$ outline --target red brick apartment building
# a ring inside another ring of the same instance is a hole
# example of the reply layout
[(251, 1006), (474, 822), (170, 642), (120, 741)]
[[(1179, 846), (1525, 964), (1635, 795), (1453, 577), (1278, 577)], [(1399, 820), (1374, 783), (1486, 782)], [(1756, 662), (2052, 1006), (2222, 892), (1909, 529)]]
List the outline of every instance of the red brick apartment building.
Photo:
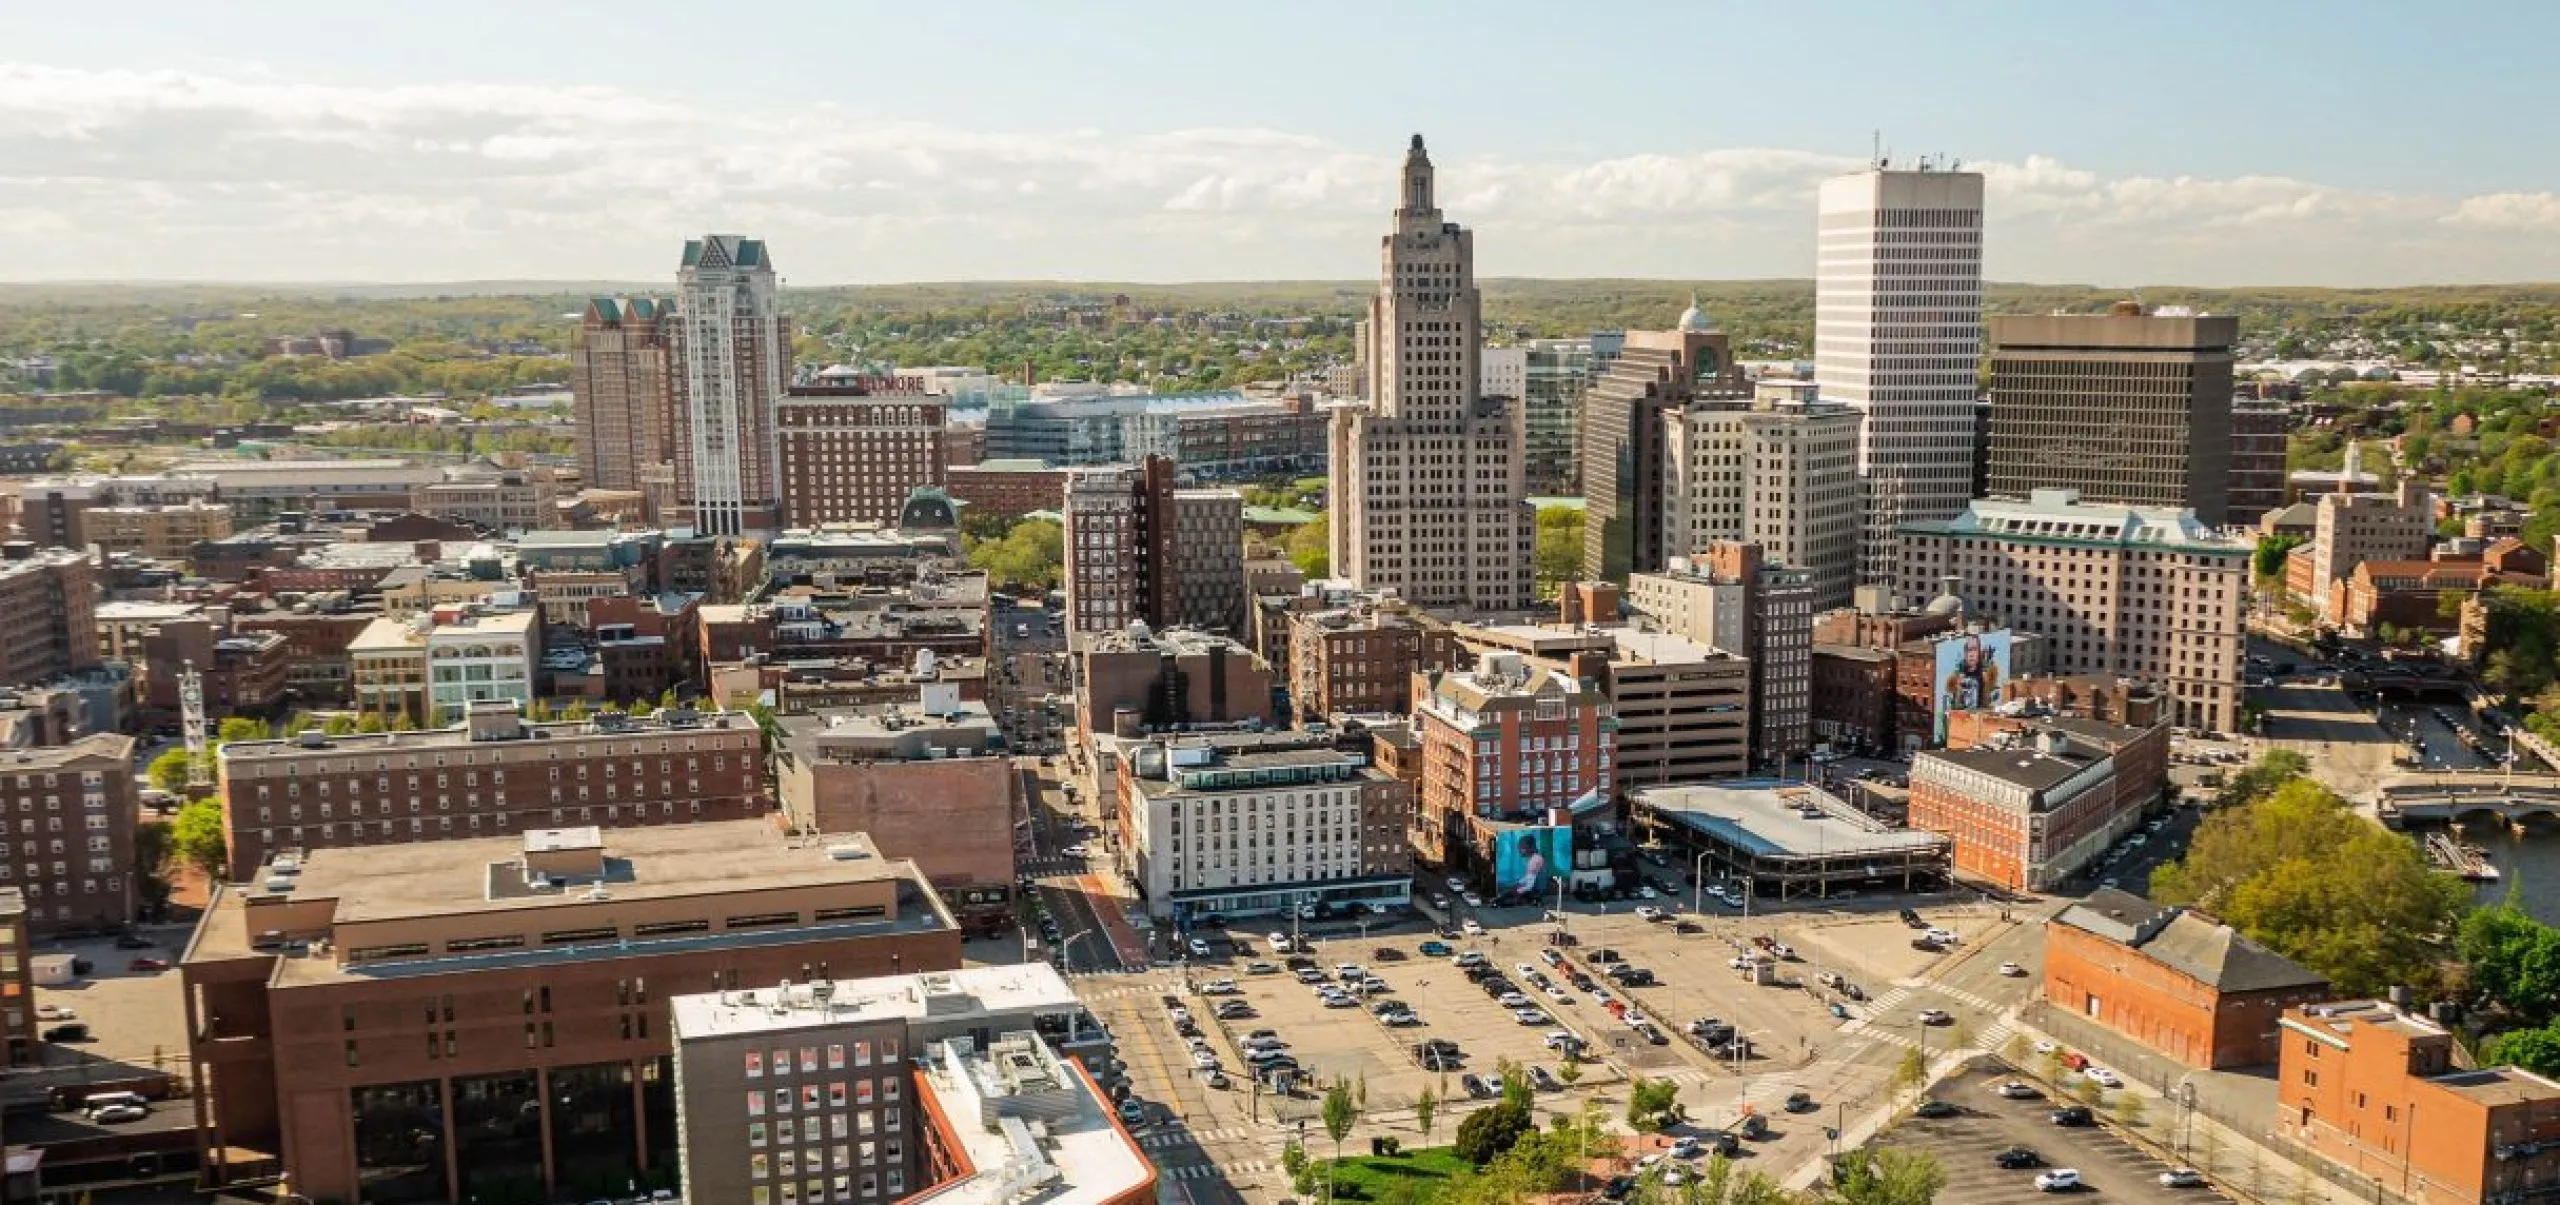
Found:
[(2044, 995), (2054, 1005), (2105, 1026), (2186, 1065), (2211, 1069), (2263, 1066), (2277, 1060), (2279, 1021), (2285, 1010), (2329, 996), (2325, 980), (2239, 935), (2229, 926), (2185, 909), (2159, 907), (2127, 892), (2104, 887), (2047, 926)]
[(2560, 1083), (2514, 1066), (2463, 1070), (2454, 1066), (2452, 1035), (2431, 1020), (2375, 1000), (2309, 1004), (2285, 1013), (2273, 1131), (2384, 1192), (2417, 1205), (2470, 1205), (2548, 1200), (2560, 1182)]
[(1915, 756), (1910, 776), (1909, 827), (1944, 833), (1952, 839), (1957, 873), (2014, 890), (2044, 891), (2070, 877), (2139, 823), (2144, 808), (2161, 799), (2166, 779), (2167, 725), (2138, 729), (2086, 720), (2050, 719), (2029, 723), (1972, 748), (1929, 750)]

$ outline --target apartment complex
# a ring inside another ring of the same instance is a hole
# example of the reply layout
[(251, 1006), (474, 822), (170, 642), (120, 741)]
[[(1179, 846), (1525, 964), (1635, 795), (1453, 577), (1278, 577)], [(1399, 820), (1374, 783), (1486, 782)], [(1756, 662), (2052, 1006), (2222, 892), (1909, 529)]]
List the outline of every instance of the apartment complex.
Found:
[(2330, 625), (2343, 622), (2347, 609), (2349, 581), (2359, 563), (2426, 561), (2436, 533), (2432, 496), (2417, 480), (2404, 478), (2392, 493), (2325, 493), (2317, 496), (2314, 534), (2310, 542), (2293, 550), (2288, 556), (2288, 588)]
[(198, 542), (224, 539), (233, 534), (232, 510), (225, 504), (198, 499), (180, 503), (94, 507), (81, 516), (87, 542), (106, 554), (129, 553), (160, 560), (187, 560)]
[(23, 904), (22, 927), (39, 937), (70, 929), (97, 931), (132, 921), (139, 887), (133, 880), (137, 788), (133, 737), (99, 732), (61, 745), (0, 751), (0, 815), (16, 820), (0, 843), (0, 887), (16, 892)]
[(1137, 465), (1078, 471), (1065, 489), (1064, 532), (1068, 631), (1081, 634), (1125, 631), (1132, 622), (1238, 632), (1244, 625), (1242, 495), (1232, 490), (1175, 489), (1173, 461), (1153, 456)]
[(1527, 625), (1459, 626), (1458, 638), (1474, 651), (1514, 654), (1598, 690), (1614, 722), (1614, 788), (1621, 796), (1635, 787), (1742, 775), (1751, 767), (1750, 663), (1739, 655), (1668, 634), (1621, 627), (1581, 629)]
[(1750, 665), (1751, 763), (1756, 766), (1807, 754), (1812, 744), (1812, 634), (1816, 595), (1810, 574), (1770, 559), (1758, 545), (1720, 541), (1704, 545), (1699, 556), (1671, 558), (1666, 573), (1629, 575), (1627, 596), (1632, 607), (1653, 617), (1664, 631), (1708, 647), (1739, 654)]
[(2047, 638), (2047, 670), (2057, 674), (2119, 676), (2153, 683), (2174, 700), (2178, 725), (2229, 732), (2238, 721), (2243, 609), (2254, 542), (2209, 529), (2189, 512), (2083, 503), (2069, 490), (2036, 490), (2028, 501), (1977, 500), (1952, 520), (1904, 524), (1900, 598), (1931, 598), (1952, 587), (1971, 617), (1989, 617)]
[(2415, 1205), (2462, 1205), (2539, 1199), (2560, 1179), (2560, 1082), (2515, 1066), (2457, 1068), (2452, 1034), (2435, 1021), (2380, 1000), (2310, 1003), (2283, 1014), (2273, 1133), (2311, 1151), (2360, 1183), (2369, 1183)]
[(672, 337), (671, 433), (676, 496), (696, 530), (716, 536), (768, 531), (778, 527), (781, 510), (775, 411), (783, 393), (791, 357), (788, 333), (780, 320), (776, 273), (762, 240), (715, 234), (686, 242), (678, 274)]
[(679, 1129), (667, 1001), (681, 991), (771, 984), (833, 973), (862, 976), (957, 968), (961, 937), (911, 863), (883, 858), (867, 844), (790, 842), (761, 819), (674, 828), (564, 829), (358, 850), (326, 848), (217, 889), (181, 961), (206, 1187), (284, 1180), (314, 1200), (447, 1201), (590, 1198), (677, 1184)]
[(540, 616), (531, 610), (493, 611), (467, 604), (445, 603), (419, 615), (375, 619), (347, 645), (354, 701), (359, 712), (389, 719), (405, 715), (414, 723), (441, 725), (459, 723), (474, 702), (507, 700), (522, 708), (531, 706)]
[(769, 812), (758, 728), (744, 713), (663, 712), (649, 720), (612, 715), (571, 723), (524, 723), (512, 702), (473, 703), (465, 723), (440, 730), (328, 736), (313, 730), (288, 740), (229, 742), (217, 751), (218, 788), (229, 849), (228, 873), (236, 880), (278, 858), (321, 850), (500, 837), (560, 826), (632, 827), (760, 818)]
[(1674, 493), (1665, 483), (1672, 465), (1666, 416), (1702, 398), (1747, 399), (1749, 393), (1729, 355), (1728, 338), (1693, 307), (1675, 331), (1629, 331), (1619, 354), (1585, 394), (1579, 449), (1582, 460), (1580, 475), (1586, 501), (1582, 576), (1597, 580), (1624, 581), (1628, 573), (1660, 570), (1667, 550), (1685, 553), (1685, 528), (1675, 530)]
[(2181, 908), (2164, 908), (2128, 892), (2104, 887), (2064, 910), (2046, 930), (2043, 995), (2055, 1007), (2106, 1026), (2186, 1066), (2213, 1069), (2265, 1066), (2279, 1061), (2280, 1018), (2287, 1009), (2329, 998), (2327, 982), (2209, 917)]
[(1288, 615), (1287, 660), (1291, 701), (1302, 721), (1347, 714), (1401, 714), (1411, 706), (1414, 673), (1460, 666), (1462, 653), (1449, 627), (1435, 617), (1407, 606), (1399, 600), (1370, 598), (1343, 606)]
[(1485, 652), (1469, 670), (1419, 673), (1414, 680), (1413, 724), (1423, 757), (1422, 784), (1411, 838), (1418, 857), (1436, 867), (1491, 870), (1495, 836), (1521, 822), (1541, 823), (1550, 813), (1609, 799), (1616, 786), (1615, 756), (1618, 724), (1598, 686), (1507, 652)]
[(1151, 915), (1185, 924), (1201, 916), (1291, 915), (1299, 906), (1400, 906), (1408, 902), (1413, 858), (1407, 840), (1414, 810), (1412, 786), (1369, 765), (1365, 754), (1342, 751), (1325, 736), (1294, 732), (1163, 736), (1123, 749), (1117, 761), (1123, 851)]
[(915, 701), (842, 708), (785, 717), (775, 759), (775, 784), (785, 817), (795, 831), (822, 834), (863, 833), (887, 855), (915, 861), (963, 927), (979, 932), (1001, 929), (1010, 922), (1016, 870), (1018, 789), (1015, 770), (985, 702), (961, 700), (958, 683), (931, 679), (917, 683)]
[(1052, 969), (1037, 964), (857, 979), (823, 979), (680, 997), (671, 1006), (687, 1199), (757, 1205), (856, 1205), (928, 1198), (943, 1205), (1005, 1205), (1028, 1197), (1048, 1205), (1139, 1205), (1154, 1200), (1156, 1171), (1146, 1153), (1114, 1119), (1112, 1103), (1074, 1061), (1059, 1053), (1099, 1037), (1067, 983)]
[(672, 460), (672, 417), (671, 330), (674, 308), (666, 299), (597, 297), (588, 301), (571, 354), (571, 389), (582, 485), (590, 488), (635, 491), (643, 489), (642, 470)]
[(1858, 582), (1889, 585), (1902, 565), (1895, 542), (1904, 522), (1947, 520), (1962, 511), (1973, 494), (1977, 381), (1981, 344), (1982, 174), (1959, 171), (1879, 167), (1824, 181), (1818, 201), (1815, 375), (1823, 399), (1847, 404), (1861, 416), (1858, 469), (1863, 497)]
[(1420, 136), (1415, 135), (1404, 163), (1394, 230), (1382, 239), (1380, 285), (1369, 306), (1361, 358), (1368, 375), (1365, 402), (1334, 410), (1330, 438), (1331, 562), (1334, 572), (1366, 590), (1393, 590), (1415, 605), (1481, 612), (1517, 612), (1530, 605), (1534, 522), (1526, 502), (1521, 402), (1480, 396), (1482, 328), (1471, 232), (1444, 218), (1434, 198), (1434, 172)]
[(100, 664), (95, 568), (83, 553), (63, 548), (39, 549), (23, 540), (0, 543), (0, 683), (19, 684), (41, 683), (95, 668)]
[(152, 508), (218, 501), (219, 487), (212, 479), (200, 476), (129, 475), (37, 477), (16, 485), (17, 524), (28, 540), (41, 547), (84, 548), (93, 541), (85, 517), (92, 510), (110, 507)]
[(782, 397), (774, 413), (783, 519), (790, 528), (812, 528), (831, 523), (897, 524), (910, 495), (916, 488), (941, 487), (946, 481), (946, 402), (924, 392), (920, 378), (868, 378), (821, 386), (792, 386)]
[(2058, 887), (2140, 826), (2145, 810), (2162, 802), (2166, 781), (2168, 725), (2137, 729), (2087, 720), (2051, 719), (2020, 726), (1972, 746), (1926, 750), (1914, 755), (1909, 776), (1908, 827), (1945, 834), (1951, 841), (1956, 873), (2008, 889), (2041, 892)]
[(2001, 316), (1989, 320), (1992, 368), (1987, 489), (1992, 496), (2025, 497), (2038, 488), (2075, 488), (2086, 501), (2191, 510), (2209, 527), (2232, 523), (2231, 486), (2234, 467), (2233, 366), (2239, 326), (2236, 317), (2197, 315), (2180, 307), (2147, 312), (2138, 302), (2124, 302), (2106, 314)]
[(411, 495), (410, 510), (494, 532), (524, 532), (559, 526), (559, 492), (549, 469), (508, 467), (484, 461), (443, 469), (440, 480), (418, 486)]

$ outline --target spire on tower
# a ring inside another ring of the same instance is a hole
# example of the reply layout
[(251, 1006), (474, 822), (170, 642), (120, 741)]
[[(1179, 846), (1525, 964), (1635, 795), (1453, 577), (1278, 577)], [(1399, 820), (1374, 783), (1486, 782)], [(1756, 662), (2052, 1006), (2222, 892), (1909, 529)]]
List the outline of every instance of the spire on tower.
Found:
[(1404, 166), (1402, 200), (1398, 211), (1403, 214), (1425, 215), (1437, 212), (1433, 197), (1433, 169), (1421, 134), (1415, 133), (1412, 138)]

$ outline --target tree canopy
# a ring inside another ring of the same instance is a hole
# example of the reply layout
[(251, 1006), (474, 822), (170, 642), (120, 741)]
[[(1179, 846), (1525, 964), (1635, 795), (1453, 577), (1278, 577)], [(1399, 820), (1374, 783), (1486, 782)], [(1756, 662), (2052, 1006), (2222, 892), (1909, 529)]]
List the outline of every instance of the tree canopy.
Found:
[(968, 564), (989, 574), (991, 586), (1044, 592), (1057, 587), (1063, 565), (1063, 534), (1061, 524), (1048, 519), (1025, 519), (1012, 525), (999, 539), (962, 538)]
[(2458, 879), (2430, 870), (2413, 843), (2358, 816), (2334, 793), (2308, 778), (2293, 778), (2254, 800), (2214, 810), (2195, 832), (2184, 857), (2154, 870), (2150, 896), (2163, 904), (2196, 906), (2230, 924), (2246, 936), (2327, 978), (2340, 995), (2372, 995), (2398, 985), (2431, 994), (2469, 891)]

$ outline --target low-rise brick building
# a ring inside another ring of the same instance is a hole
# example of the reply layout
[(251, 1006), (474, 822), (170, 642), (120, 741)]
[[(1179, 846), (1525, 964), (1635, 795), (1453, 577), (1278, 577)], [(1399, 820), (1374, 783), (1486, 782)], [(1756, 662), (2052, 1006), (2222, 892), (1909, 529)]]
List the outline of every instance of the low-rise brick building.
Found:
[(1896, 686), (1897, 655), (1891, 651), (1843, 644), (1817, 644), (1812, 647), (1809, 667), (1810, 721), (1813, 739), (1840, 748), (1877, 751), (1893, 749), (1897, 701)]
[(2284, 1013), (2273, 1132), (2323, 1158), (2354, 1178), (2416, 1205), (2474, 1205), (2545, 1200), (2560, 1179), (2560, 1082), (2516, 1067), (2456, 1068), (2451, 1033), (2431, 1020), (2377, 1000), (2312, 1003)]
[(2162, 799), (2166, 781), (2168, 725), (2137, 729), (2093, 721), (2055, 718), (2022, 722), (1991, 734), (1973, 747), (1929, 750), (1915, 756), (1910, 774), (1909, 826), (1947, 834), (1953, 841), (1957, 873), (2013, 890), (2044, 891), (2062, 883), (2138, 824), (2145, 808)]
[(2327, 998), (2330, 986), (2321, 977), (2264, 948), (2216, 920), (2182, 908), (2165, 908), (2115, 888), (2103, 888), (2063, 912), (2046, 930), (2044, 996), (2051, 1004), (2122, 1034), (2185, 1065), (2211, 1069), (2264, 1066), (2277, 1060), (2280, 1018), (2287, 1009)]

